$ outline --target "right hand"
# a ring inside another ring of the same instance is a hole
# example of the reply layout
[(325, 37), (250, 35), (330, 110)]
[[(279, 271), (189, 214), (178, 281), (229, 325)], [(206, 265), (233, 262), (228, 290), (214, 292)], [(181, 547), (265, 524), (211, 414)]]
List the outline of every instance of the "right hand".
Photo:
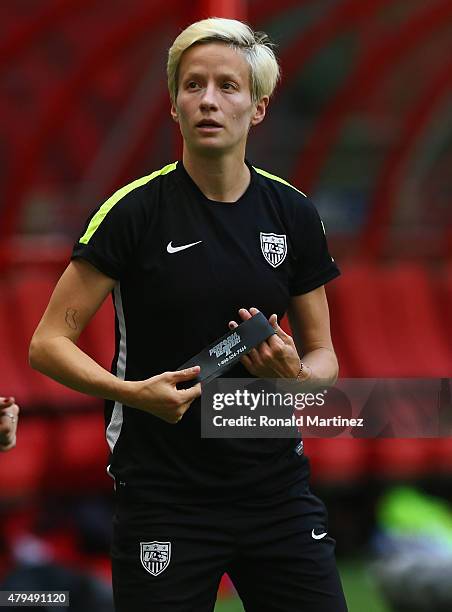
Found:
[(0, 397), (0, 451), (4, 451), (12, 449), (16, 443), (16, 434), (19, 411), (19, 406), (15, 403), (15, 399), (12, 397)]
[(193, 401), (201, 395), (201, 384), (199, 383), (188, 389), (177, 389), (176, 384), (193, 379), (200, 373), (200, 366), (196, 366), (183, 370), (163, 373), (142, 381), (126, 381), (127, 388), (124, 397), (124, 404), (146, 411), (169, 423), (174, 424), (179, 422)]

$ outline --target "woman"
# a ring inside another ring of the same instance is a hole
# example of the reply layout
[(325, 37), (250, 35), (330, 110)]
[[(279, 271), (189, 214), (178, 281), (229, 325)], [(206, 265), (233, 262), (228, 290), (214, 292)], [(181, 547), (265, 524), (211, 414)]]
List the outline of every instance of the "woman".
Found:
[[(70, 387), (106, 399), (106, 434), (112, 453), (108, 470), (115, 480), (117, 501), (112, 549), (114, 597), (117, 611), (212, 611), (220, 578), (227, 570), (248, 611), (346, 610), (334, 559), (334, 540), (326, 535), (326, 512), (323, 504), (308, 491), (308, 461), (292, 440), (213, 440), (200, 438), (200, 384), (181, 390), (176, 384), (197, 378), (199, 367), (177, 372), (179, 366), (234, 326), (261, 310), (275, 328), (277, 334), (246, 355), (228, 374), (232, 377), (277, 377), (336, 380), (338, 368), (330, 336), (328, 309), (323, 285), (340, 273), (328, 252), (320, 218), (307, 197), (283, 180), (251, 166), (244, 158), (249, 129), (262, 122), (280, 71), (266, 35), (257, 35), (240, 21), (212, 18), (191, 25), (178, 36), (169, 52), (168, 75), (172, 118), (179, 124), (184, 143), (183, 159), (121, 188), (93, 214), (74, 248), (72, 261), (61, 278), (29, 348), (32, 366)], [(113, 293), (116, 316), (116, 353), (110, 374), (75, 346), (80, 333), (109, 293)], [(288, 311), (298, 349), (276, 322)]]

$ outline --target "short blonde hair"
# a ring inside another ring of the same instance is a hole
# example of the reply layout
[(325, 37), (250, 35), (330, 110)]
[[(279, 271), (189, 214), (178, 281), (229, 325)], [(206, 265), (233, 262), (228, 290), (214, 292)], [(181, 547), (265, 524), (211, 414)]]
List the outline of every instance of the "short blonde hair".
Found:
[(246, 24), (237, 20), (213, 17), (192, 24), (180, 33), (169, 50), (167, 67), (168, 85), (171, 101), (175, 104), (178, 91), (178, 70), (182, 55), (188, 48), (196, 44), (212, 42), (222, 42), (241, 52), (250, 67), (250, 87), (252, 102), (256, 103), (264, 96), (270, 96), (273, 92), (280, 75), (279, 65), (272, 49), (273, 45), (267, 35), (261, 32), (255, 32)]

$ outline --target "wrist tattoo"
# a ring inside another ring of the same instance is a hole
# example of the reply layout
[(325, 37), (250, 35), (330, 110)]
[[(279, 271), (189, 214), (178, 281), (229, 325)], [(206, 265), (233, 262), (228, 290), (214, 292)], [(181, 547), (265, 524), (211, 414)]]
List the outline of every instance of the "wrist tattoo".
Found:
[(76, 320), (77, 310), (71, 308), (66, 309), (65, 320), (66, 323), (71, 329), (76, 330), (77, 328), (77, 324)]

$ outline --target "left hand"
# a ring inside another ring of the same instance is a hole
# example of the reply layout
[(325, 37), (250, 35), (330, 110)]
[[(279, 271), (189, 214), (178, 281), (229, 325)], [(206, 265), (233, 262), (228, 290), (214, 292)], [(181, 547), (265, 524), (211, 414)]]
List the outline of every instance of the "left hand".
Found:
[(9, 450), (15, 446), (16, 442), (16, 434), (19, 410), (19, 408), (13, 397), (0, 397), (0, 451), (4, 451)]
[[(275, 330), (276, 334), (273, 335), (253, 349), (246, 355), (240, 359), (241, 362), (252, 375), (261, 378), (296, 378), (300, 370), (300, 359), (292, 337), (285, 333), (278, 324), (277, 315), (274, 314), (269, 317), (269, 322)], [(255, 307), (248, 310), (243, 308), (238, 311), (242, 321), (248, 320), (259, 312)], [(239, 325), (234, 321), (230, 321), (229, 324), (230, 329), (234, 329)]]

